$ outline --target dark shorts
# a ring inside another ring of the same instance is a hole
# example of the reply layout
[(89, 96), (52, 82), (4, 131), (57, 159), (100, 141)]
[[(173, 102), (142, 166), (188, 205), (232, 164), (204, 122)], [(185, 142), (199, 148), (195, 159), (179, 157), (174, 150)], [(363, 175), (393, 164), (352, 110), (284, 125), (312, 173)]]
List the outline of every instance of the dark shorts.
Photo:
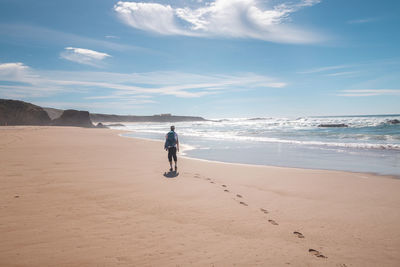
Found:
[(176, 147), (169, 147), (168, 150), (168, 159), (171, 163), (172, 159), (173, 158), (175, 162), (177, 162), (177, 158), (176, 154), (177, 150)]

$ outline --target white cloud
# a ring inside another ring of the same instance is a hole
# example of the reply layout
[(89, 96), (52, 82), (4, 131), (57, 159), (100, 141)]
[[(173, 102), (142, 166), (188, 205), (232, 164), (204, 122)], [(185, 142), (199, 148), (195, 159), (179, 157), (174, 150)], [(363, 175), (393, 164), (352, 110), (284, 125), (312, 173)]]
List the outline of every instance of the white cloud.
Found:
[(118, 2), (115, 7), (115, 11), (117, 11), (124, 22), (133, 27), (154, 32), (161, 34), (173, 35), (175, 34), (190, 35), (184, 31), (179, 29), (179, 27), (176, 22), (174, 11), (171, 6), (167, 5), (167, 6), (155, 3), (146, 3), (124, 2)]
[(26, 75), (28, 75), (29, 69), (27, 66), (22, 63), (18, 62), (14, 63), (6, 63), (0, 64), (0, 80), (4, 80), (5, 79), (8, 81), (18, 81), (23, 82)]
[(111, 56), (107, 54), (88, 49), (81, 48), (67, 47), (66, 47), (64, 51), (60, 54), (61, 57), (67, 60), (82, 64), (98, 67), (102, 65), (102, 60)]
[[(17, 83), (22, 82), (25, 84), (0, 85), (0, 96), (19, 94), (18, 95), (37, 97), (46, 96), (63, 92), (72, 92), (86, 94), (85, 98), (95, 100), (117, 99), (121, 100), (134, 99), (141, 103), (153, 103), (151, 99), (157, 96), (168, 95), (183, 98), (192, 98), (223, 93), (236, 90), (248, 90), (270, 88), (282, 88), (287, 84), (267, 76), (250, 73), (241, 73), (233, 75), (209, 75), (169, 71), (161, 72), (134, 73), (130, 74), (105, 72), (94, 72), (52, 71), (36, 71), (21, 63), (5, 63), (0, 65), (0, 81), (8, 81)], [(103, 56), (95, 54), (100, 58)]]
[(243, 38), (250, 38), (283, 43), (310, 43), (322, 41), (321, 35), (300, 29), (289, 23), (290, 21), (290, 14), (295, 12), (302, 8), (314, 5), (320, 2), (320, 0), (300, 0), (295, 3), (291, 2), (281, 4), (270, 7), (266, 7), (261, 0), (214, 0), (216, 1), (203, 3), (201, 7), (196, 8), (184, 7), (174, 8), (169, 5), (165, 5), (156, 3), (126, 2), (120, 1), (113, 7), (123, 22), (135, 28), (163, 35), (178, 35), (204, 37), (220, 37)]
[(93, 59), (97, 60), (101, 60), (105, 58), (111, 56), (105, 53), (99, 52), (93, 50), (81, 48), (67, 47), (65, 49), (74, 53), (75, 54)]
[(400, 96), (400, 89), (356, 89), (352, 90), (344, 90), (340, 91), (343, 93), (338, 94), (338, 96), (355, 97), (374, 96), (387, 95), (396, 96)]

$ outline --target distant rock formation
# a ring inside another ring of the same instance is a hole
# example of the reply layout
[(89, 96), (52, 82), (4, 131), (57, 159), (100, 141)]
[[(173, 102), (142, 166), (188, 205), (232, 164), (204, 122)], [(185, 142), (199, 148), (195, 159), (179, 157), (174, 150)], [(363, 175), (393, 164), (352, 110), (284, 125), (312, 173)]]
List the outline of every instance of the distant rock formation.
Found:
[(228, 119), (221, 119), (219, 120), (211, 120), (209, 121), (216, 122), (226, 122), (230, 120)]
[(45, 110), (52, 121), (53, 120), (58, 118), (63, 114), (64, 110), (52, 108), (48, 108), (44, 107), (43, 110)]
[(114, 124), (108, 124), (104, 126), (111, 127), (125, 127), (125, 125), (124, 124), (116, 123)]
[(22, 101), (12, 100), (0, 99), (0, 125), (48, 125), (51, 121), (48, 115), (41, 107), (28, 103)]
[(388, 120), (387, 123), (392, 124), (399, 124), (400, 122), (398, 119), (394, 119), (392, 120)]
[(247, 119), (250, 121), (256, 121), (260, 120), (264, 120), (267, 118), (255, 117), (257, 118), (253, 118)]
[(90, 117), (93, 122), (171, 122), (194, 121), (206, 121), (205, 119), (201, 117), (187, 116), (177, 116), (169, 114), (165, 114), (149, 116), (142, 116), (122, 115), (118, 115), (98, 114), (90, 114)]
[(102, 124), (103, 123), (98, 123), (96, 126), (96, 128), (109, 128), (107, 126)]
[(348, 125), (344, 124), (322, 124), (318, 125), (318, 127), (348, 127)]
[(87, 111), (67, 110), (65, 110), (62, 115), (58, 118), (52, 121), (52, 125), (57, 126), (69, 126), (88, 127), (94, 127), (91, 120), (90, 119), (89, 112)]
[[(98, 114), (91, 114), (87, 111), (68, 110), (64, 110), (52, 108), (44, 108), (28, 103), (21, 101), (0, 99), (0, 125), (36, 125), (65, 126), (92, 127), (105, 128), (108, 126), (126, 126), (122, 124), (116, 124), (104, 125), (104, 122), (171, 122), (198, 121), (208, 121), (202, 117), (190, 116), (176, 116), (168, 113), (156, 115), (148, 116), (120, 115)], [(98, 123), (103, 123), (98, 126), (93, 126), (92, 121)]]

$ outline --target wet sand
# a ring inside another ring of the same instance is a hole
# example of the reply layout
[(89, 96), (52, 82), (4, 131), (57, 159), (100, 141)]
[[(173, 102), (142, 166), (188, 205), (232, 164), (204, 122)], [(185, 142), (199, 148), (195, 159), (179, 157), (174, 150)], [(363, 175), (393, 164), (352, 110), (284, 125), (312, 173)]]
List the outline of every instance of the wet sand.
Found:
[(216, 163), (180, 157), (178, 173), (169, 173), (163, 143), (117, 136), (119, 132), (106, 129), (90, 129), (63, 127), (0, 127), (0, 215), (0, 266), (243, 266), (400, 266), (400, 180), (371, 174)]

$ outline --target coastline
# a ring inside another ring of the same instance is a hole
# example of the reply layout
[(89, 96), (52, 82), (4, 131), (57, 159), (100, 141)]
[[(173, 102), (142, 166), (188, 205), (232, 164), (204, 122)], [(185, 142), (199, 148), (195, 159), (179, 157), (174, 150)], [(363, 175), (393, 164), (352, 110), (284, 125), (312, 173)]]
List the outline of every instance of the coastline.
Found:
[[(216, 162), (180, 157), (177, 178), (167, 178), (163, 176), (168, 167), (166, 155), (159, 145), (161, 141), (119, 137), (122, 131), (63, 127), (9, 127), (0, 129), (0, 158), (5, 170), (0, 174), (2, 182), (0, 200), (2, 213), (0, 231), (3, 241), (0, 247), (0, 264), (23, 266), (84, 266), (103, 265), (112, 266), (151, 265), (174, 266), (179, 265), (214, 266), (238, 265), (285, 266), (397, 266), (400, 262), (400, 232), (398, 228), (400, 221), (400, 180), (372, 174)], [(300, 232), (304, 239), (293, 233)]]
[[(314, 169), (336, 170), (367, 173), (375, 173), (381, 175), (400, 176), (400, 143), (399, 127), (393, 117), (371, 115), (364, 117), (342, 117), (320, 118), (300, 117), (295, 119), (287, 118), (259, 118), (255, 120), (249, 119), (231, 118), (219, 121), (197, 122), (188, 122), (176, 124), (182, 141), (195, 149), (184, 151), (189, 157), (225, 162)], [(169, 123), (148, 123), (138, 124), (132, 123), (116, 129), (124, 128), (127, 132), (127, 136), (162, 140)], [(322, 125), (344, 125), (347, 127), (319, 127)]]
[(326, 171), (333, 172), (346, 173), (350, 173), (364, 177), (366, 177), (362, 175), (370, 175), (382, 178), (391, 179), (400, 179), (400, 176), (382, 174), (370, 172), (359, 172), (353, 171), (337, 170), (318, 168), (305, 168), (307, 167), (301, 168), (297, 167), (281, 166), (270, 165), (252, 164), (240, 163), (226, 162), (214, 160), (210, 160), (197, 158), (184, 155), (182, 155), (179, 157), (192, 160), (205, 162), (221, 164), (232, 165), (245, 166), (257, 168), (257, 167), (276, 168), (302, 170)]
[[(352, 173), (361, 175), (365, 174), (383, 177), (383, 178), (396, 179), (400, 179), (400, 175), (388, 174), (383, 174), (376, 172), (369, 172), (355, 171), (335, 169), (314, 168), (300, 167), (282, 166), (276, 165), (254, 164), (247, 163), (233, 162), (228, 162), (216, 160), (211, 160), (207, 159), (197, 158), (193, 156), (188, 156), (185, 154), (178, 154), (179, 157), (188, 159), (201, 161), (213, 163), (239, 165), (243, 166), (262, 167), (269, 167), (284, 168), (304, 170), (317, 170), (328, 171), (339, 172)], [(137, 139), (139, 140), (143, 140), (157, 142), (162, 144), (162, 141), (150, 138), (141, 137), (127, 136), (123, 135), (127, 133), (121, 133), (117, 135), (121, 136), (120, 137)], [(184, 151), (196, 149), (189, 145), (180, 145), (187, 148), (182, 150), (182, 148), (180, 153), (184, 152)], [(132, 133), (132, 131), (128, 130), (121, 130), (128, 132)]]

